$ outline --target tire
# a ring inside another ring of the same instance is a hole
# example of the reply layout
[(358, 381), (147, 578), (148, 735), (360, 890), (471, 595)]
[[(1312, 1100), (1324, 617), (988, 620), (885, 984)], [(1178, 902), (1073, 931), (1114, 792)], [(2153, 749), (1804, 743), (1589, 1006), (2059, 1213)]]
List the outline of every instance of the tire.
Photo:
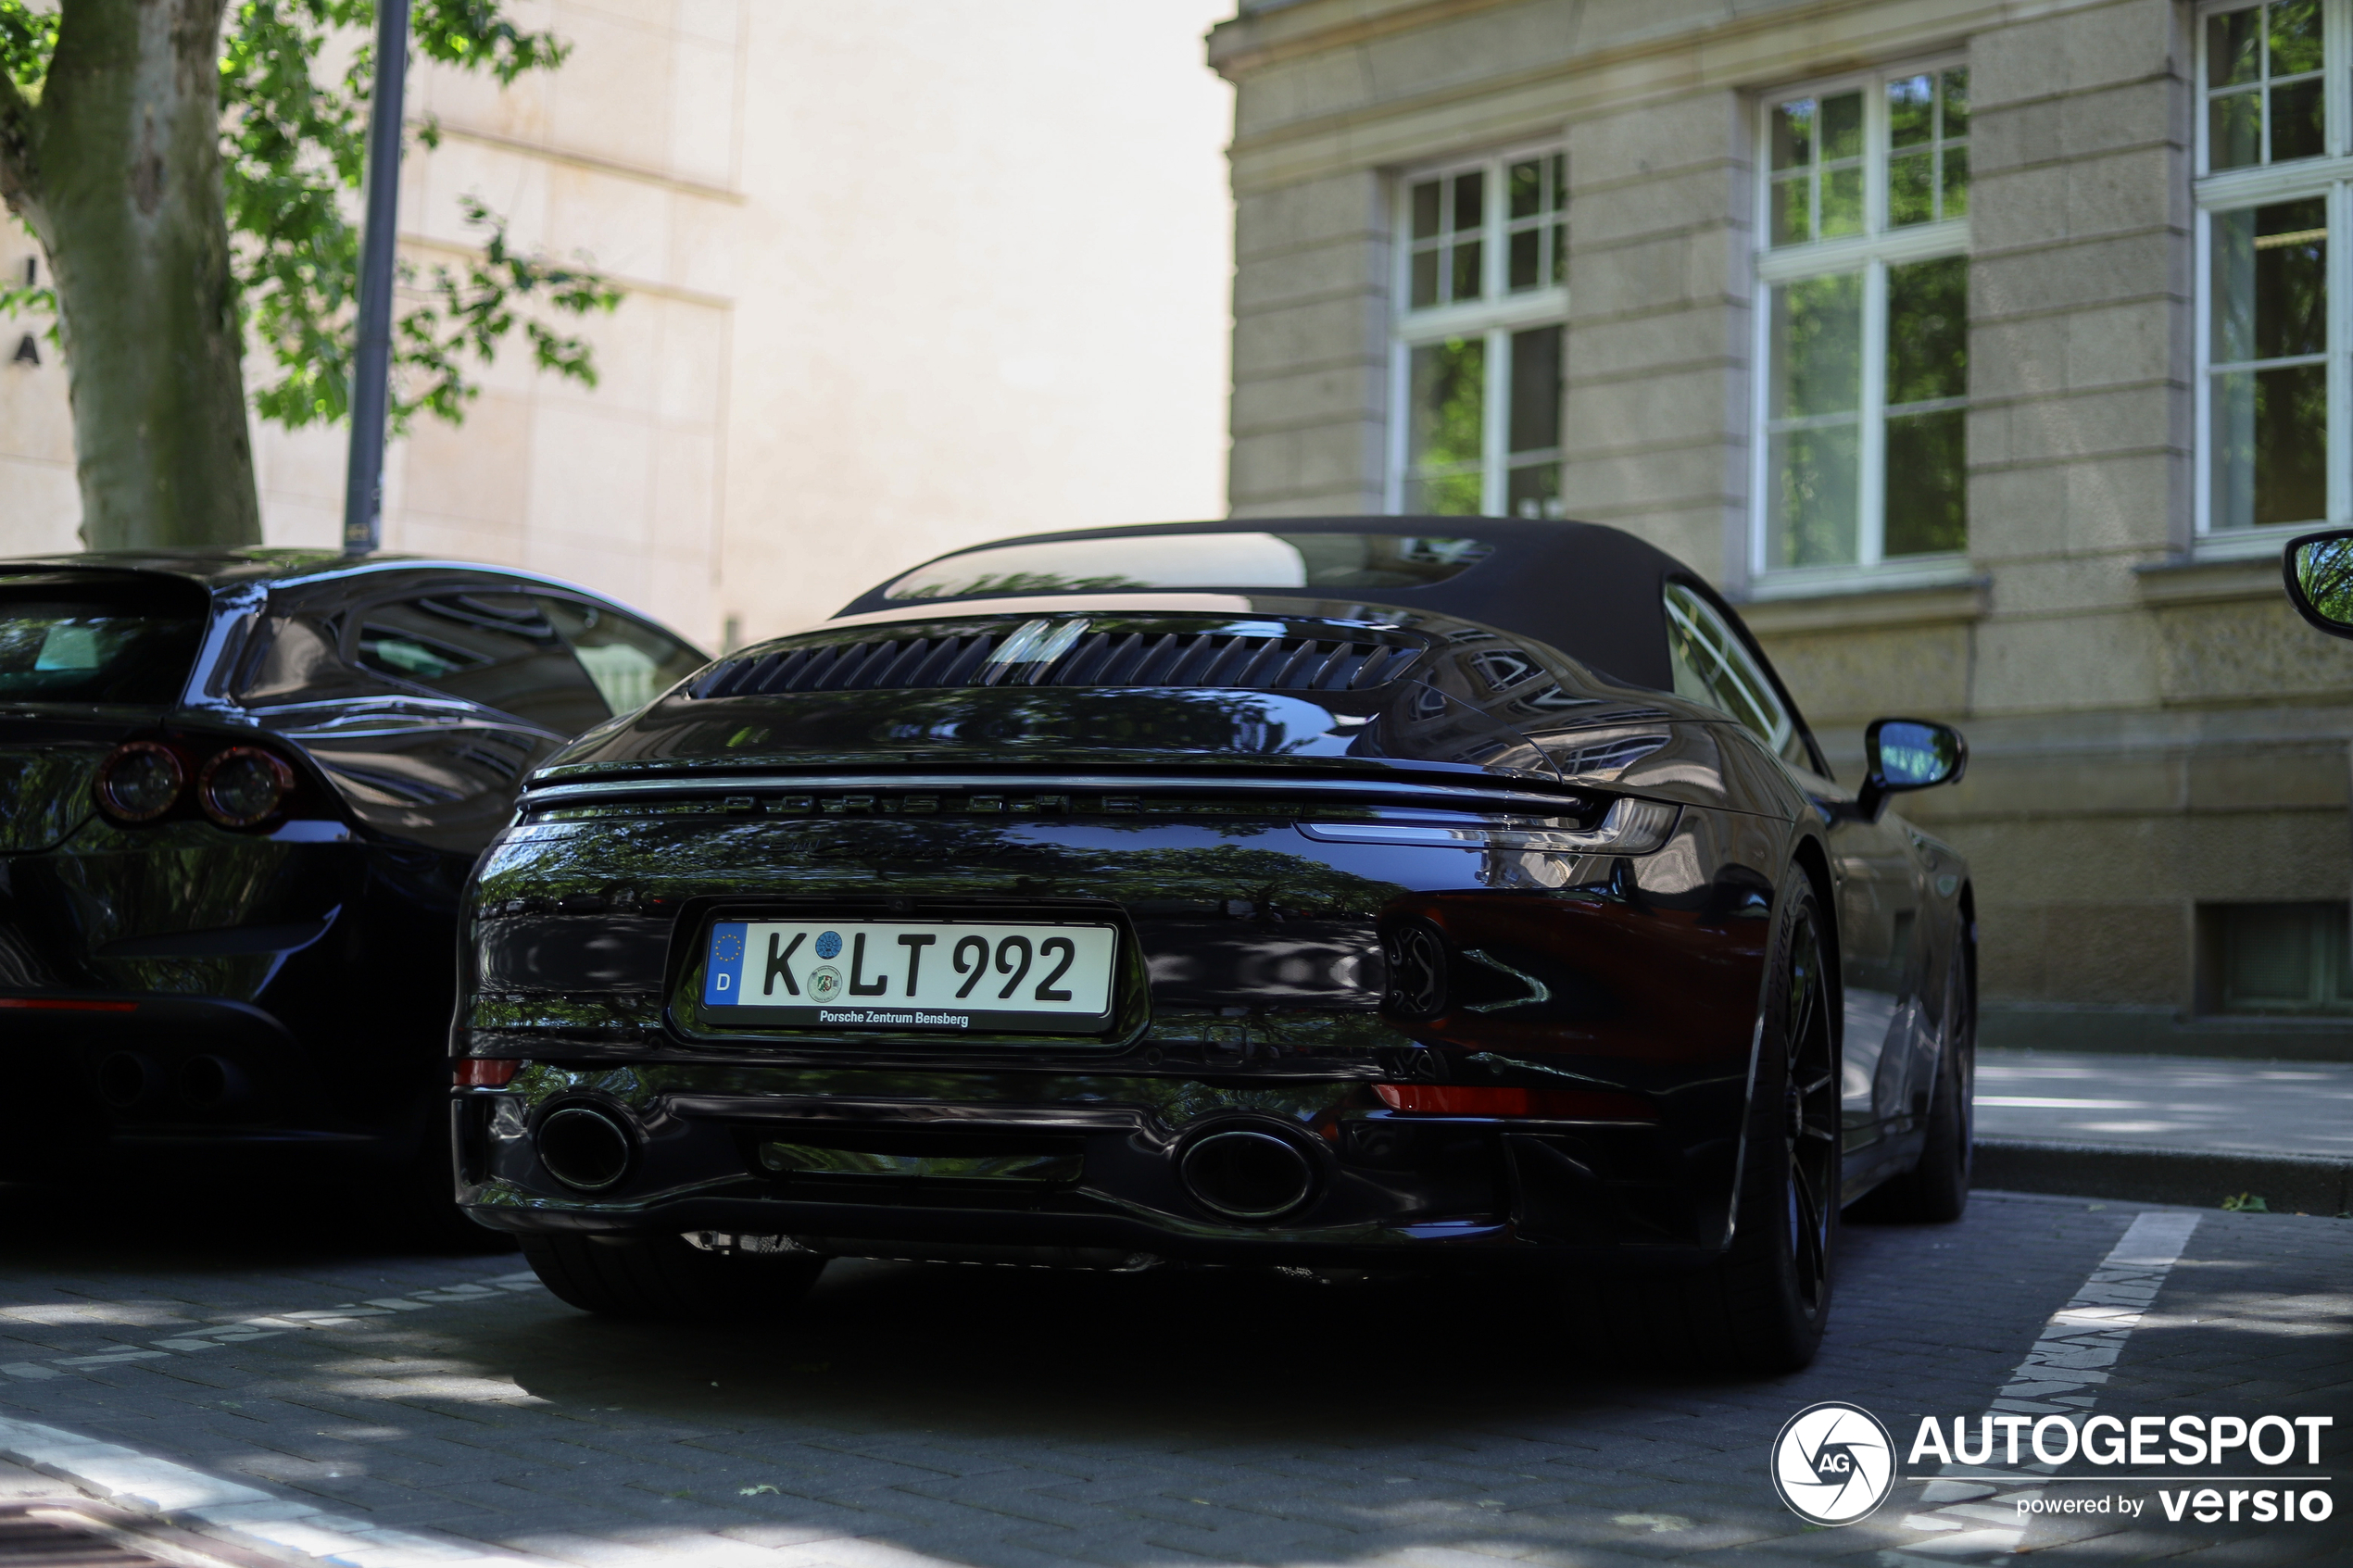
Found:
[(1867, 1200), (1869, 1218), (1900, 1223), (1949, 1223), (1959, 1220), (1966, 1211), (1973, 1162), (1974, 1010), (1970, 986), (1964, 977), (1955, 1007), (1956, 1016), (1933, 1092), (1924, 1148), (1913, 1169), (1885, 1184)]
[(542, 1283), (560, 1299), (578, 1309), (602, 1316), (640, 1321), (726, 1321), (774, 1316), (791, 1309), (814, 1284), (828, 1260), (807, 1256), (751, 1257), (700, 1251), (675, 1235), (606, 1237), (571, 1235), (539, 1235), (522, 1237), (523, 1256)]
[(1780, 1374), (1806, 1367), (1819, 1348), (1831, 1305), (1831, 1268), (1840, 1225), (1839, 1044), (1819, 909), (1810, 884), (1800, 875), (1774, 944), (1735, 1205), (1733, 1236), (1724, 1254), (1703, 1268), (1621, 1282), (1604, 1298), (1608, 1329), (1617, 1344), (1642, 1348), (1655, 1360), (1755, 1375)]

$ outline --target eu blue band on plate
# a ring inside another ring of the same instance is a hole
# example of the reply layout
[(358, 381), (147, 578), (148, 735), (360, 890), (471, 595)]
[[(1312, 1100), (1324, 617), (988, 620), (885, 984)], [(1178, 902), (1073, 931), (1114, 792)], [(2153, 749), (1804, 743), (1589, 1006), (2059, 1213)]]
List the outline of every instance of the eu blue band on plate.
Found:
[(707, 965), (703, 1002), (707, 1006), (734, 1006), (740, 1001), (747, 932), (746, 922), (719, 922), (712, 928)]

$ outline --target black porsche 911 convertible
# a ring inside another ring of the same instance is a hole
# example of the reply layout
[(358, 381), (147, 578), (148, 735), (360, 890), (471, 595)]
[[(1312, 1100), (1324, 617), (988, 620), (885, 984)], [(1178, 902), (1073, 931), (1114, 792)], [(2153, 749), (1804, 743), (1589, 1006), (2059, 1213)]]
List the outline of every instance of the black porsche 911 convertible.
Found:
[(869, 593), (819, 628), (736, 652), (540, 768), (470, 889), (456, 1047), (459, 1199), (480, 1223), (517, 1233), (543, 1281), (575, 1306), (634, 1316), (749, 1310), (790, 1299), (834, 1256), (1141, 1268), (1163, 1261), (1609, 1281), (1659, 1349), (1757, 1369), (1803, 1364), (1822, 1333), (1840, 1208), (1872, 1192), (1892, 1213), (1952, 1218), (1968, 1190), (1973, 984), (1971, 892), (1959, 857), (1884, 810), (1887, 794), (1959, 777), (1961, 737), (1933, 722), (1881, 721), (1859, 789), (1837, 785), (1798, 712), (1734, 612), (1677, 560), (1607, 527), (1478, 519), (1365, 518), (1128, 528), (1021, 538), (943, 557)]
[(509, 819), (522, 777), (573, 736), (647, 700), (706, 661), (683, 641), (600, 597), (529, 573), (421, 559), (259, 550), (203, 554), (97, 554), (0, 562), (0, 1022), (11, 1086), (0, 1173), (18, 1179), (167, 1171), (176, 1180), (215, 1164), (281, 1174), (417, 1171), (413, 1191), (447, 1206), (445, 1107), (459, 896), (476, 856)]

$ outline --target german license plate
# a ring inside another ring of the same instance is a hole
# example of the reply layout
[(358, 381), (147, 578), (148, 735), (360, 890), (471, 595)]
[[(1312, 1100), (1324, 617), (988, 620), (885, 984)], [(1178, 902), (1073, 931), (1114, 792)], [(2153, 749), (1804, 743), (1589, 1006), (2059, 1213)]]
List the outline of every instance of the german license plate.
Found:
[(711, 1023), (830, 1028), (1094, 1034), (1110, 1025), (1117, 928), (1093, 923), (804, 920), (717, 922), (709, 934), (702, 1001)]

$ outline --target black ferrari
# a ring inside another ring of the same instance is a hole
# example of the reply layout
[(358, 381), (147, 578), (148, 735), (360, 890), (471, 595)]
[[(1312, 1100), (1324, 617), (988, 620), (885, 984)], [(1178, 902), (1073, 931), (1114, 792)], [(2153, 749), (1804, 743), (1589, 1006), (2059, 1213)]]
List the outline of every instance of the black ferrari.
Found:
[(1893, 1216), (1953, 1218), (1968, 1192), (1973, 988), (1971, 892), (1962, 859), (1885, 809), (1889, 794), (1958, 778), (1964, 744), (1944, 725), (1890, 718), (1870, 727), (1867, 775), (1843, 787), (1733, 608), (1678, 560), (1610, 528), (1477, 518), (1355, 518), (1126, 528), (1018, 538), (940, 558), (874, 590), (817, 628), (735, 652), (539, 767), (467, 894), (454, 1118), (462, 1203), (478, 1223), (516, 1233), (544, 1282), (577, 1307), (641, 1317), (755, 1310), (789, 1301), (835, 1256), (1142, 1270), (1159, 1263), (1484, 1273), (1600, 1287), (1660, 1349), (1760, 1370), (1803, 1364), (1822, 1334), (1842, 1207), (1868, 1197)]
[(0, 1016), (12, 1088), (0, 1173), (19, 1179), (166, 1173), (177, 1181), (208, 1167), (285, 1176), (414, 1173), (413, 1192), (449, 1215), (445, 1106), (459, 896), (477, 854), (510, 820), (521, 781), (567, 741), (664, 691), (707, 659), (673, 634), (601, 597), (522, 571), (383, 556), (355, 561), (320, 552), (252, 550), (218, 553), (94, 554), (0, 562)]

